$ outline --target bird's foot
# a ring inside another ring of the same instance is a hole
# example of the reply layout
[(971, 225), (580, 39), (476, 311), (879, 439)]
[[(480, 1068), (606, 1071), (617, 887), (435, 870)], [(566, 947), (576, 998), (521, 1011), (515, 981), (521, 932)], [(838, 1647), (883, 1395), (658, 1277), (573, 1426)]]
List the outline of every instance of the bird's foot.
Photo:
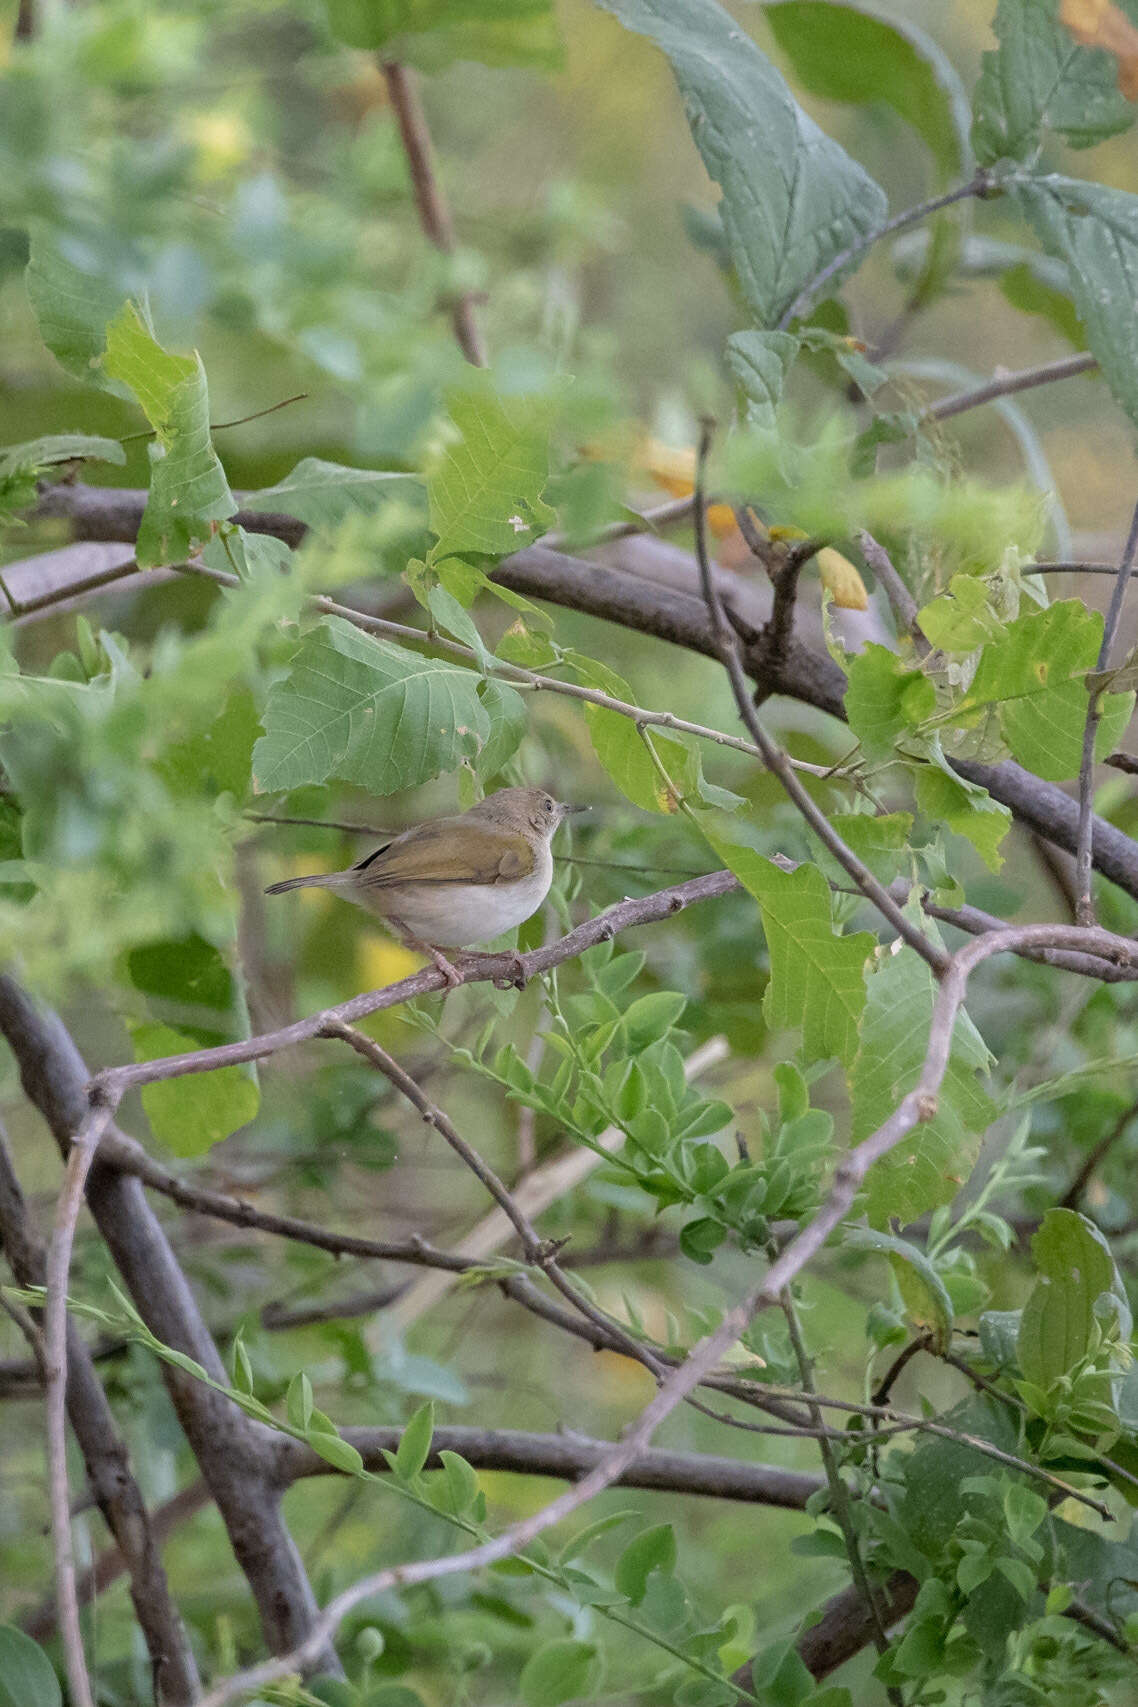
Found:
[(416, 952), (429, 958), (435, 967), (444, 977), (448, 990), (460, 988), (464, 981), (462, 974), (440, 949), (426, 942), (409, 929), (402, 921), (392, 916), (388, 921), (398, 932), (406, 946)]

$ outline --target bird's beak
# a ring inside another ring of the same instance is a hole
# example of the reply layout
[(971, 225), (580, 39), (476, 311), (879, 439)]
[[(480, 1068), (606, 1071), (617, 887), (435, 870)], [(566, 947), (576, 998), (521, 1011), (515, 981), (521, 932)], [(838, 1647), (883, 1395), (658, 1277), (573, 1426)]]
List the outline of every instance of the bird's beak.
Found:
[(587, 805), (573, 804), (572, 803), (560, 802), (559, 804), (561, 813), (563, 817), (587, 812), (591, 811), (591, 807)]

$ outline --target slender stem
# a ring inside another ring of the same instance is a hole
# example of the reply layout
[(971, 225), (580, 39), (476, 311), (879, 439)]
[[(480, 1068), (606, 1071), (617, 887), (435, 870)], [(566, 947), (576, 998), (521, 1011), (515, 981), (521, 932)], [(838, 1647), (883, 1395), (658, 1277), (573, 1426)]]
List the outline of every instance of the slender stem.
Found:
[(1098, 369), (1098, 360), (1087, 351), (1027, 369), (997, 374), (992, 380), (980, 386), (944, 397), (924, 411), (921, 421), (943, 420), (968, 411), (990, 401)]
[[(818, 1446), (830, 1494), (832, 1512), (843, 1536), (852, 1579), (862, 1597), (873, 1624), (874, 1643), (879, 1653), (885, 1653), (889, 1644), (880, 1609), (867, 1574), (850, 1508), (849, 1492), (841, 1476), (833, 1442), (822, 1429), (823, 1420), (821, 1409), (813, 1399), (814, 1391), (813, 1374), (791, 1289), (783, 1288), (779, 1301), (785, 1318), (803, 1389), (813, 1400), (808, 1407), (819, 1432)], [(901, 1699), (890, 1689), (889, 1700), (896, 1703)]]
[[(339, 616), (368, 633), (431, 646), (432, 650), (476, 665), (490, 675), (507, 681), (522, 691), (549, 692), (598, 706), (641, 724), (689, 734), (764, 761), (760, 748), (742, 738), (681, 718), (670, 712), (658, 712), (626, 702), (597, 690), (536, 672), (517, 665), (495, 661), (485, 667), (474, 650), (446, 637), (365, 613), (319, 594), (305, 601), (322, 614)], [(176, 566), (181, 572), (200, 576), (225, 586), (239, 587), (239, 577), (197, 563)], [(821, 779), (834, 779), (834, 768), (788, 759), (794, 769)]]
[[(452, 217), (438, 178), (430, 134), (413, 72), (398, 62), (383, 60), (381, 66), (398, 126), (410, 173), (414, 197), (423, 231), (440, 253), (452, 255), (456, 247)], [(468, 362), (477, 367), (488, 367), (487, 349), (475, 315), (472, 296), (465, 292), (454, 299), (451, 312), (455, 336)]]
[(1056, 1206), (1063, 1208), (1076, 1208), (1093, 1175), (1113, 1146), (1122, 1136), (1138, 1113), (1138, 1102), (1133, 1102), (1125, 1109), (1104, 1135), (1088, 1153)]
[(905, 942), (915, 949), (939, 977), (949, 965), (949, 955), (908, 919), (896, 902), (834, 829), (798, 779), (785, 752), (766, 734), (752, 703), (735, 636), (726, 619), (712, 573), (707, 547), (704, 475), (710, 443), (710, 426), (705, 423), (702, 431), (697, 467), (695, 538), (702, 588), (719, 654), (730, 679), (741, 718), (768, 768), (780, 778), (783, 788), (815, 834), (853, 880), (860, 892), (876, 906)]
[(807, 310), (822, 285), (882, 239), (915, 224), (948, 206), (968, 198), (985, 195), (992, 187), (991, 175), (981, 169), (968, 183), (911, 207), (888, 220), (881, 226), (857, 239), (838, 254), (806, 283), (779, 320), (778, 326), (781, 331)]
[[(1094, 748), (1100, 719), (1102, 687), (1094, 687), (1089, 696), (1079, 776), (1079, 811), (1076, 858), (1076, 914), (1079, 924), (1094, 925), (1096, 919), (1092, 891), (1092, 823)], [(1135, 505), (1128, 536), (1113, 589), (1098, 656), (1097, 670), (1100, 674), (1107, 668), (1113, 643), (1118, 629), (1125, 594), (1138, 550), (1138, 504)]]
[(95, 1707), (83, 1646), (72, 1541), (66, 1431), (67, 1345), (67, 1304), (69, 1268), (76, 1224), (84, 1198), (84, 1186), (103, 1132), (111, 1119), (111, 1109), (106, 1104), (94, 1106), (73, 1140), (56, 1209), (55, 1222), (47, 1259), (44, 1321), (45, 1397), (48, 1478), (59, 1624), (72, 1707)]

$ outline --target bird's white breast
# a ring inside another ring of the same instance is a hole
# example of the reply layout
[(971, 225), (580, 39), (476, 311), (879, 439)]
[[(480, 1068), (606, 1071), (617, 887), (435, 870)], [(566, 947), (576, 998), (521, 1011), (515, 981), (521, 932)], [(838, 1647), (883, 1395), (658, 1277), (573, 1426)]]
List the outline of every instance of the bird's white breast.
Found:
[(528, 876), (496, 884), (473, 885), (408, 883), (372, 892), (364, 902), (370, 909), (399, 920), (422, 941), (439, 948), (462, 947), (485, 943), (527, 920), (543, 902), (552, 883), (553, 863), (549, 842), (543, 841), (535, 850), (535, 867)]

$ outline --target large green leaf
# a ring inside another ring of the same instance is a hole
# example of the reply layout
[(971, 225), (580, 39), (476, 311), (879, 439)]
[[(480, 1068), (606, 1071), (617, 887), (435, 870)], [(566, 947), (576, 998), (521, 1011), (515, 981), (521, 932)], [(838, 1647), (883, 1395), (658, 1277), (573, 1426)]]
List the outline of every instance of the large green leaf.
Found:
[(449, 412), (461, 438), (447, 446), (430, 472), (428, 486), (430, 525), (438, 538), (432, 555), (438, 559), (470, 553), (499, 557), (529, 544), (553, 523), (556, 514), (540, 499), (549, 474), (548, 428), (543, 407), (529, 398), (498, 398), (486, 386), (454, 393), (448, 398)]
[(600, 0), (626, 27), (653, 39), (670, 58), (694, 138), (708, 172), (724, 191), (720, 212), (744, 295), (761, 326), (773, 327), (794, 304), (805, 284), (846, 249), (882, 224), (888, 207), (880, 187), (800, 109), (782, 77), (736, 21), (712, 0)]
[[(957, 708), (963, 713), (988, 704), (997, 705), (1002, 733), (1015, 757), (1038, 775), (1057, 782), (1077, 775), (1089, 696), (1084, 676), (1096, 663), (1103, 630), (1103, 618), (1074, 599), (1021, 615), (1009, 625), (1001, 637), (985, 646), (973, 681)], [(1110, 750), (1127, 724), (1133, 707), (1132, 694), (1105, 694), (1102, 699), (1102, 719), (1095, 749), (1101, 754)]]
[(1092, 1347), (1095, 1336), (1094, 1302), (1104, 1293), (1114, 1296), (1127, 1324), (1130, 1319), (1124, 1289), (1105, 1237), (1091, 1222), (1071, 1209), (1048, 1210), (1032, 1240), (1032, 1253), (1039, 1278), (1023, 1310), (1018, 1335), (1018, 1358), (1024, 1378), (1045, 1391), (1055, 1380), (1070, 1373)]
[(148, 567), (179, 562), (211, 537), (213, 523), (233, 515), (236, 507), (223, 470), (211, 444), (207, 383), (199, 355), (173, 356), (159, 345), (135, 304), (127, 303), (107, 328), (104, 372), (130, 386), (155, 432), (149, 448), (151, 467), (150, 493), (135, 547), (139, 565)]
[(1138, 294), (1138, 196), (1105, 186), (1048, 174), (1017, 189), (1016, 197), (1047, 251), (1066, 263), (1073, 298), (1089, 344), (1117, 401), (1133, 421), (1138, 423), (1138, 334), (1133, 307)]
[[(155, 1136), (177, 1156), (199, 1156), (255, 1118), (260, 1108), (260, 1094), (257, 1080), (243, 1067), (238, 1065), (146, 1085), (141, 1090), (142, 1103)], [(200, 1037), (149, 1021), (131, 1028), (136, 1061), (147, 1061), (200, 1048)]]
[(717, 853), (759, 903), (770, 956), (771, 978), (764, 1003), (769, 1023), (776, 1028), (802, 1028), (802, 1050), (807, 1061), (835, 1057), (847, 1065), (856, 1051), (858, 1026), (865, 1002), (865, 967), (875, 941), (867, 932), (843, 936), (834, 931), (830, 890), (822, 873), (816, 866), (802, 865), (792, 872), (783, 871), (754, 850), (730, 840), (715, 827), (723, 821), (700, 812), (701, 827)]
[(56, 1675), (46, 1655), (36, 1642), (14, 1625), (0, 1625), (0, 1707), (61, 1707), (62, 1695)]
[(422, 498), (422, 483), (418, 476), (405, 473), (354, 468), (310, 457), (298, 463), (285, 478), (273, 486), (243, 495), (242, 508), (259, 512), (281, 512), (294, 517), (311, 527), (336, 525), (355, 512), (370, 513), (394, 497), (414, 503)]
[(266, 732), (254, 750), (254, 785), (257, 791), (287, 790), (335, 776), (383, 794), (418, 785), (476, 755), (491, 735), (490, 715), (478, 692), (481, 678), (474, 673), (369, 637), (341, 618), (328, 618), (309, 633), (294, 658), (288, 674), (270, 693), (263, 720)]
[[(957, 1019), (949, 1065), (941, 1090), (936, 1118), (923, 1124), (870, 1170), (866, 1183), (866, 1205), (871, 1224), (884, 1228), (894, 1216), (903, 1225), (954, 1197), (976, 1158), (981, 1134), (995, 1116), (995, 1106), (976, 1082), (976, 1071), (988, 1068), (988, 1053), (966, 1014)], [(916, 1083), (925, 1059), (936, 986), (929, 966), (912, 953), (887, 955), (869, 978), (857, 1057), (851, 1075), (852, 1141), (859, 1144), (882, 1124)]]
[(382, 52), (385, 58), (404, 60), (433, 70), (456, 60), (473, 60), (492, 65), (527, 65), (543, 69), (557, 69), (563, 57), (552, 0), (327, 0), (332, 31), (350, 46)]
[(106, 386), (108, 377), (102, 365), (107, 323), (121, 306), (124, 292), (107, 279), (97, 248), (79, 236), (67, 235), (36, 220), (32, 226), (29, 259), (26, 274), (26, 290), (45, 345), (68, 372), (87, 383)]
[(790, 60), (799, 81), (808, 92), (824, 99), (861, 104), (886, 103), (921, 136), (932, 154), (942, 184), (966, 171), (970, 157), (968, 100), (958, 74), (939, 46), (919, 28), (899, 18), (887, 18), (863, 3), (849, 4), (844, 0), (767, 0), (765, 14), (779, 46)]
[[(1057, 131), (1073, 147), (1086, 147), (1128, 128), (1135, 111), (1118, 89), (1118, 62), (1106, 50), (1080, 46), (1059, 21), (1058, 0), (999, 0), (994, 25), (999, 44), (997, 51), (985, 54), (974, 100), (973, 144), (980, 164), (990, 165), (1006, 157), (1025, 161), (1036, 153), (1045, 130)], [(1138, 21), (1137, 0), (1118, 0), (1123, 12)]]

